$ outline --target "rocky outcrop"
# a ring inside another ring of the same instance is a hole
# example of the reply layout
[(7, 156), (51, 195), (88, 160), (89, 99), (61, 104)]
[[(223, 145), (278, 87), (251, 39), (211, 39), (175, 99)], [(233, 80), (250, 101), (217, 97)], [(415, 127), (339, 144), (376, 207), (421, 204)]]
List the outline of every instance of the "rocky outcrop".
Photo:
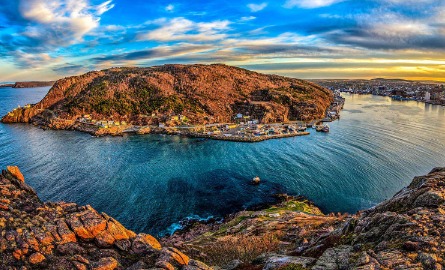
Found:
[(146, 125), (164, 123), (173, 125), (180, 120), (172, 116), (184, 115), (187, 123), (197, 124), (233, 122), (236, 115), (248, 116), (266, 123), (293, 120), (310, 120), (322, 118), (333, 99), (332, 92), (315, 84), (301, 80), (274, 75), (267, 75), (224, 65), (166, 65), (148, 68), (114, 68), (106, 70), (89, 72), (83, 75), (65, 78), (57, 81), (44, 98), (38, 103), (29, 108), (17, 109), (3, 117), (2, 121), (7, 123), (20, 122), (30, 122), (56, 129), (73, 129), (74, 120), (85, 114), (89, 114), (93, 119), (123, 121), (135, 125)]
[(127, 229), (116, 220), (103, 213), (99, 213), (90, 206), (79, 206), (74, 203), (59, 202), (55, 203), (44, 203), (40, 201), (34, 190), (25, 183), (23, 176), (18, 168), (9, 166), (0, 176), (0, 269), (94, 269), (98, 270), (121, 269), (147, 269), (151, 268), (166, 269), (210, 269), (205, 264), (191, 259), (180, 251), (174, 248), (163, 247), (153, 236), (145, 234), (137, 234)]
[(99, 213), (90, 206), (79, 206), (74, 203), (42, 203), (32, 188), (27, 185), (17, 167), (8, 167), (0, 176), (0, 269), (190, 269), (211, 269), (206, 265), (213, 265), (227, 269), (313, 269), (318, 270), (333, 269), (443, 269), (445, 256), (445, 168), (436, 168), (425, 176), (416, 177), (409, 186), (403, 189), (392, 198), (372, 208), (353, 215), (324, 215), (315, 205), (303, 198), (280, 196), (283, 202), (260, 210), (244, 211), (232, 215), (223, 222), (204, 224), (199, 223), (191, 224), (186, 230), (163, 239), (162, 244), (148, 234), (137, 234), (127, 229), (114, 219), (103, 213)]
[(1, 120), (4, 123), (27, 123), (31, 122), (32, 118), (41, 112), (43, 111), (38, 109), (35, 107), (31, 107), (27, 108), (21, 107), (23, 108), (17, 108), (5, 115)]
[[(436, 168), (427, 175), (415, 178), (409, 186), (403, 189), (392, 198), (371, 209), (352, 215), (324, 215), (315, 207), (300, 201), (291, 200), (271, 208), (259, 211), (239, 213), (224, 223), (217, 225), (197, 225), (189, 231), (169, 237), (163, 241), (188, 251), (196, 257), (211, 262), (216, 260), (231, 270), (235, 264), (237, 269), (314, 269), (318, 270), (341, 269), (443, 269), (445, 256), (445, 168)], [(253, 258), (237, 251), (240, 243), (262, 255)], [(276, 246), (265, 243), (265, 236), (273, 232)], [(247, 236), (251, 241), (242, 240)], [(259, 247), (270, 247), (263, 250)]]

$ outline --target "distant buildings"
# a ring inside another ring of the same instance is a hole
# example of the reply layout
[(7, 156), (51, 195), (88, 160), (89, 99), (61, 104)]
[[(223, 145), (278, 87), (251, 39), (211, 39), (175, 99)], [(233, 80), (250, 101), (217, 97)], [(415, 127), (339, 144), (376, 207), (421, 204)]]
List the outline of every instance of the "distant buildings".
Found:
[(420, 101), (432, 104), (445, 105), (445, 85), (438, 83), (423, 82), (402, 80), (372, 79), (374, 80), (316, 80), (315, 82), (325, 87), (334, 91), (347, 92), (357, 94), (370, 94), (384, 96), (389, 96), (397, 100), (413, 100)]

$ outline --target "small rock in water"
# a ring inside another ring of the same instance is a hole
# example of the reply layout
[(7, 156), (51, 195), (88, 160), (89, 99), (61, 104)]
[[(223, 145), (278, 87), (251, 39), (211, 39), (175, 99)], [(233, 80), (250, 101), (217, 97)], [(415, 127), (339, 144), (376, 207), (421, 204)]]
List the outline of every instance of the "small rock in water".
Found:
[(256, 185), (260, 184), (260, 180), (261, 181), (259, 177), (257, 176), (253, 178), (252, 183)]

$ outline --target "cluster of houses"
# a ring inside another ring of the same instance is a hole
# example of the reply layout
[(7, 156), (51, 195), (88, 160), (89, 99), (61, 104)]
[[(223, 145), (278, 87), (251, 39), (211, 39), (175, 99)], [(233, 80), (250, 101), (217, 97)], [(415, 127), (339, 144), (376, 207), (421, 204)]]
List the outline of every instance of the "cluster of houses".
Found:
[(126, 126), (128, 122), (124, 121), (102, 120), (98, 120), (92, 119), (91, 115), (87, 114), (86, 114), (76, 120), (79, 122), (85, 124), (93, 125), (98, 127), (99, 128), (109, 128), (117, 126)]
[(255, 125), (259, 124), (259, 120), (257, 119), (250, 119), (252, 118), (248, 115), (244, 115), (240, 113), (237, 113), (234, 118), (236, 123), (240, 124), (241, 125)]
[(333, 121), (339, 118), (340, 118), (340, 112), (343, 108), (345, 103), (345, 97), (344, 99), (341, 95), (341, 93), (339, 90), (335, 90), (334, 93), (334, 100), (329, 107), (326, 112), (326, 118), (322, 120), (325, 122), (328, 122)]
[(250, 137), (269, 136), (276, 135), (295, 134), (301, 131), (307, 130), (305, 126), (290, 125), (280, 124), (270, 124), (264, 125), (256, 123), (245, 123), (241, 124), (226, 124), (213, 126), (206, 131), (203, 131), (208, 135), (221, 135), (227, 137), (237, 136), (240, 137)]
[[(77, 119), (77, 122), (84, 124), (97, 126), (99, 128), (109, 128), (119, 126), (126, 126), (129, 124), (125, 121), (103, 120), (99, 120), (93, 119), (91, 115), (90, 114), (86, 114), (81, 116), (81, 117)], [(184, 115), (178, 114), (180, 115), (172, 115), (164, 119), (161, 120), (165, 120), (159, 123), (159, 127), (164, 128), (169, 125), (165, 123), (170, 122), (185, 124), (189, 122), (189, 119)], [(152, 115), (151, 117), (156, 117), (156, 115)], [(149, 117), (151, 116), (147, 116), (145, 117)]]

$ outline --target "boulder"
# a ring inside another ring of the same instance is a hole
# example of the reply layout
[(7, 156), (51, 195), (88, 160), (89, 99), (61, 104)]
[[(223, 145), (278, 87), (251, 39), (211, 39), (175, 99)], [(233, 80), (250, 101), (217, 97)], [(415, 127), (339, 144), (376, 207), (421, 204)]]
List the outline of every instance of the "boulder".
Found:
[[(307, 268), (311, 266), (315, 263), (316, 259), (308, 257), (299, 257), (280, 255), (275, 255), (273, 256), (268, 258), (264, 267), (263, 270), (281, 269), (282, 268), (288, 267)], [(292, 269), (294, 268), (290, 268), (288, 269)]]
[(187, 256), (177, 249), (176, 248), (168, 247), (163, 247), (161, 251), (160, 258), (159, 256), (158, 262), (164, 262), (169, 263), (175, 266), (183, 266), (188, 265), (190, 260), (188, 256)]
[(116, 240), (120, 240), (133, 238), (137, 235), (135, 233), (127, 229), (120, 223), (114, 219), (110, 217), (106, 216), (107, 220), (106, 231)]
[(15, 178), (21, 181), (21, 182), (25, 182), (23, 181), (25, 180), (23, 175), (17, 166), (7, 166), (7, 172), (8, 172)]
[(105, 258), (101, 258), (99, 261), (92, 264), (92, 270), (112, 270), (116, 269), (119, 265), (118, 261), (115, 259), (111, 257), (107, 257)]
[(31, 254), (31, 256), (29, 258), (29, 263), (33, 265), (38, 264), (42, 262), (46, 259), (44, 255), (38, 252)]
[(58, 220), (56, 223), (57, 225), (57, 231), (61, 239), (62, 240), (58, 243), (60, 244), (63, 244), (73, 242), (77, 242), (76, 235), (71, 231), (66, 223), (62, 220)]
[(161, 244), (152, 236), (148, 234), (140, 234), (136, 236), (137, 237), (133, 240), (132, 247), (132, 251), (137, 254), (145, 254), (154, 252), (156, 250), (161, 250)]
[(109, 247), (113, 245), (116, 240), (114, 238), (107, 230), (105, 230), (96, 235), (95, 240), (97, 244), (101, 247)]

